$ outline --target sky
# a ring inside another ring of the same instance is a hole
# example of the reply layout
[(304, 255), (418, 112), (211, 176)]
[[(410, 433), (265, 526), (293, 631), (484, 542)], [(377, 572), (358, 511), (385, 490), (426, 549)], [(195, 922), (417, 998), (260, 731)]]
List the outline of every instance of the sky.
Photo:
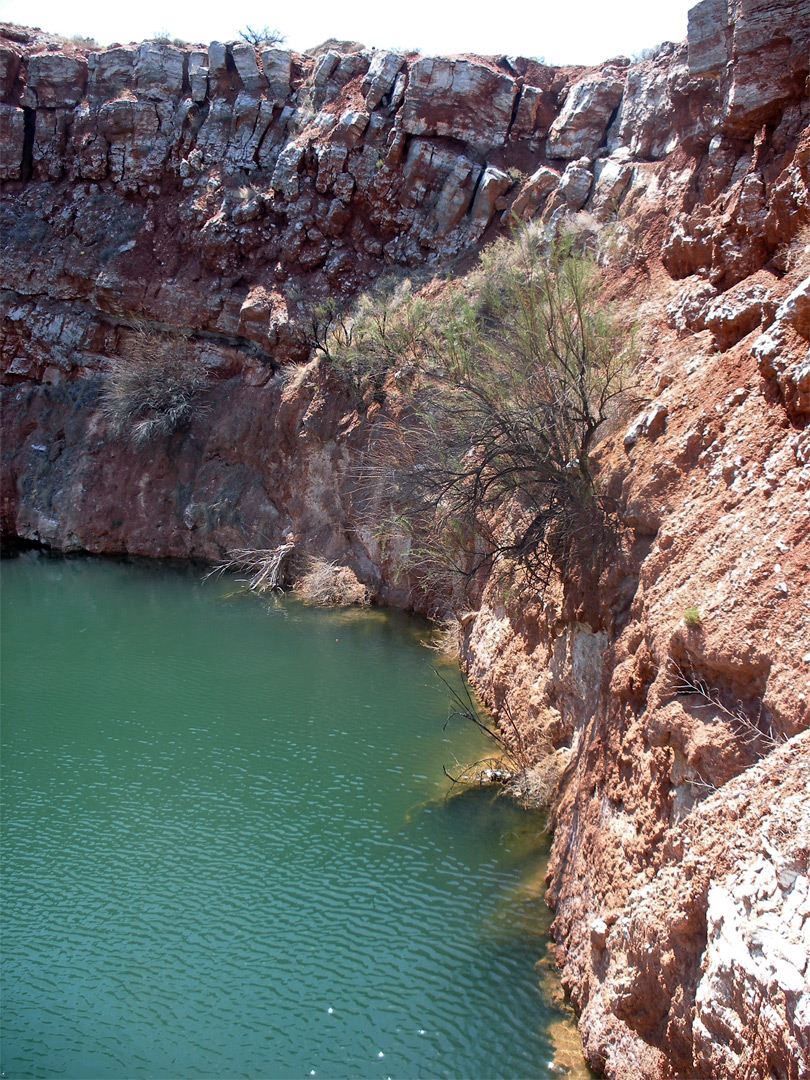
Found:
[(240, 0), (233, 4), (204, 0), (114, 0), (75, 2), (60, 0), (0, 0), (0, 21), (15, 22), (65, 36), (79, 35), (94, 38), (102, 45), (138, 41), (160, 34), (194, 43), (234, 40), (245, 26), (276, 29), (286, 36), (286, 46), (301, 52), (330, 38), (359, 41), (369, 47), (419, 50), (426, 55), (464, 53), (520, 55), (541, 58), (552, 64), (595, 64), (620, 54), (631, 55), (666, 40), (679, 41), (686, 36), (687, 12), (696, 0), (569, 0), (519, 0), (502, 9), (484, 0), (448, 3), (443, 0), (407, 0), (406, 4), (383, 0), (309, 0), (297, 3), (269, 4), (260, 0)]

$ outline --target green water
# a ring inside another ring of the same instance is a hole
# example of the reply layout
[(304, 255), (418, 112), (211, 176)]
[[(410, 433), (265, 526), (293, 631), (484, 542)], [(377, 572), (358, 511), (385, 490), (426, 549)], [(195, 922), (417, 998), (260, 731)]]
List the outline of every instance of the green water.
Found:
[(571, 1031), (544, 991), (534, 964), (545, 950), (549, 917), (541, 897), (547, 842), (538, 819), (481, 789), (450, 798), (442, 765), (476, 758), (489, 749), (477, 731), (459, 726), (443, 732), (449, 694), (429, 669), (433, 657), (420, 644), (423, 626), (397, 613), (323, 613), (288, 600), (271, 605), (233, 591), (233, 581), (201, 582), (199, 571), (26, 554), (2, 564), (2, 1076), (15, 1078), (266, 1077), (546, 1077), (559, 1075), (554, 1052)]

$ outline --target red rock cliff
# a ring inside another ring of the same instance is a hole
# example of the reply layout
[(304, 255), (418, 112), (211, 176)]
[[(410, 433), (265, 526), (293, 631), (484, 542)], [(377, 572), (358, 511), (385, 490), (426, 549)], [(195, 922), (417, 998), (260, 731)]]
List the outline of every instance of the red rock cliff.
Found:
[[(565, 763), (549, 881), (563, 980), (579, 1010), (588, 1060), (614, 1078), (810, 1076), (810, 908), (808, 900), (810, 722), (810, 369), (808, 5), (797, 0), (706, 0), (691, 11), (688, 42), (664, 45), (640, 65), (619, 58), (597, 69), (553, 69), (522, 58), (425, 58), (337, 45), (309, 57), (239, 44), (182, 47), (154, 42), (88, 52), (17, 27), (0, 31), (0, 178), (3, 188), (3, 531), (64, 549), (217, 559), (228, 546), (272, 546), (293, 532), (302, 547), (350, 562), (384, 600), (408, 601), (390, 582), (378, 543), (357, 514), (352, 473), (380, 406), (360, 416), (336, 380), (317, 364), (282, 372), (309, 359), (300, 334), (307, 300), (333, 295), (349, 299), (389, 266), (456, 272), (514, 216), (553, 223), (582, 210), (601, 237), (608, 298), (639, 320), (646, 402), (598, 448), (603, 483), (617, 499), (628, 537), (594, 593), (569, 580), (544, 595), (502, 596), (493, 581), (465, 622), (465, 660), (483, 696)], [(138, 327), (182, 331), (209, 376), (204, 408), (184, 430), (134, 448), (115, 435), (97, 406), (108, 368)]]

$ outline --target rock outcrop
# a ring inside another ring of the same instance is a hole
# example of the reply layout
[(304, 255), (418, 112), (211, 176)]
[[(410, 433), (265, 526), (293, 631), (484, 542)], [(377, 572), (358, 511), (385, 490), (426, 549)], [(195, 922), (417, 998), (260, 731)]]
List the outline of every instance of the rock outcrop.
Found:
[[(597, 585), (573, 576), (538, 594), (526, 586), (506, 595), (495, 578), (467, 598), (464, 660), (483, 698), (562, 768), (549, 882), (558, 959), (591, 1063), (615, 1078), (810, 1076), (810, 924), (806, 798), (810, 781), (810, 351), (810, 124), (807, 0), (704, 0), (691, 11), (687, 43), (665, 43), (639, 65), (618, 57), (597, 69), (555, 69), (528, 58), (428, 57), (330, 43), (309, 55), (236, 43), (179, 46), (155, 41), (91, 51), (25, 28), (0, 27), (0, 181), (2, 185), (2, 533), (66, 550), (218, 559), (228, 548), (285, 543), (350, 564), (383, 602), (413, 604), (358, 497), (355, 468), (387, 406), (377, 399), (362, 410), (328, 365), (311, 359), (310, 308), (328, 297), (347, 302), (387, 273), (422, 281), (467, 269), (479, 247), (517, 220), (576, 225), (599, 250), (606, 302), (636, 328), (641, 356), (639, 401), (613, 422), (595, 452), (603, 491), (617, 506), (625, 535)], [(188, 425), (140, 444), (122, 438), (99, 405), (112, 366), (142, 330), (183, 346), (206, 380)]]

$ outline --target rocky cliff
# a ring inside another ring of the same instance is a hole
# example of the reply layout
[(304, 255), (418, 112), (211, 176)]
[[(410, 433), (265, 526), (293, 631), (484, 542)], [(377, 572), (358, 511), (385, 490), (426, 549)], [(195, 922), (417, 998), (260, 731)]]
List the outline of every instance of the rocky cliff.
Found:
[[(391, 268), (422, 278), (463, 273), (479, 248), (516, 218), (556, 224), (573, 216), (599, 240), (606, 299), (639, 328), (641, 396), (633, 414), (618, 418), (597, 449), (602, 485), (617, 500), (626, 537), (594, 592), (572, 578), (538, 595), (489, 583), (463, 620), (465, 661), (483, 697), (563, 766), (549, 883), (563, 981), (579, 1011), (588, 1060), (614, 1078), (810, 1076), (810, 828), (806, 810), (810, 771), (810, 493), (810, 107), (807, 100), (809, 6), (799, 0), (705, 0), (690, 12), (688, 42), (664, 45), (640, 64), (619, 57), (597, 69), (555, 69), (523, 57), (426, 58), (332, 42), (306, 56), (234, 43), (200, 47), (154, 42), (93, 51), (22, 28), (0, 27), (0, 163), (3, 263), (3, 532), (63, 549), (218, 559), (231, 546), (273, 546), (293, 535), (299, 548), (346, 561), (388, 602), (409, 603), (357, 503), (356, 464), (386, 407), (382, 400), (361, 411), (327, 366), (310, 361), (306, 315), (314, 299), (349, 299)], [(115, 433), (98, 404), (111, 366), (143, 327), (159, 335), (178, 332), (207, 376), (204, 405), (183, 429), (136, 446)]]

